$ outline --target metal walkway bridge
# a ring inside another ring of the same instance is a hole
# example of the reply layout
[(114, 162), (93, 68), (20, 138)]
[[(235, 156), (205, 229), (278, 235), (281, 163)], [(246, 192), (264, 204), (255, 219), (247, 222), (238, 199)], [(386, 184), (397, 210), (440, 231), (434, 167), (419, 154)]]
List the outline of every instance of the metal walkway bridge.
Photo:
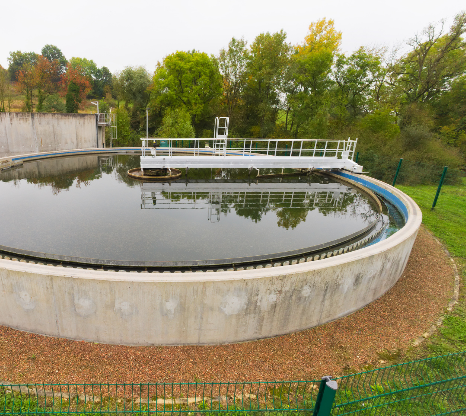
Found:
[(142, 154), (140, 160), (140, 169), (183, 168), (253, 168), (257, 169), (270, 168), (323, 169), (342, 169), (357, 173), (362, 173), (362, 167), (353, 161), (357, 140), (277, 139), (256, 139), (252, 138), (232, 139), (228, 138), (228, 118), (217, 118), (216, 121), (213, 139), (165, 138), (142, 138)]

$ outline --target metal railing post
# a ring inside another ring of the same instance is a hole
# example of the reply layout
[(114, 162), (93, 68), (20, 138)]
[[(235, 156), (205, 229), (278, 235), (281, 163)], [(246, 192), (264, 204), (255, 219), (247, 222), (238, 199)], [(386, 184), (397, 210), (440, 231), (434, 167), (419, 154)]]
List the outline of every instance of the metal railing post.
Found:
[(442, 176), (440, 180), (436, 194), (431, 210), (433, 210), (436, 205), (441, 189), (442, 186), (446, 175), (447, 170), (447, 166), (445, 166), (443, 171)]
[(313, 415), (318, 416), (330, 416), (331, 411), (338, 386), (336, 380), (331, 380), (331, 376), (323, 376), (321, 382), (316, 400), (315, 409), (314, 407)]
[(392, 186), (396, 186), (395, 185), (399, 171), (403, 160), (403, 158), (400, 158), (400, 159), (396, 172), (392, 185)]

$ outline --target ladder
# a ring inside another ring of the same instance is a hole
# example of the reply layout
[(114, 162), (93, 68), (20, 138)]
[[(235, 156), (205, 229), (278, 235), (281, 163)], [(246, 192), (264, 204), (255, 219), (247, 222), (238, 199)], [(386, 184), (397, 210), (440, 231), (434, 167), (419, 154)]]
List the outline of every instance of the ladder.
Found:
[(219, 155), (226, 156), (226, 148), (228, 136), (229, 117), (215, 117), (214, 136), (214, 142), (213, 140), (214, 148), (214, 155)]

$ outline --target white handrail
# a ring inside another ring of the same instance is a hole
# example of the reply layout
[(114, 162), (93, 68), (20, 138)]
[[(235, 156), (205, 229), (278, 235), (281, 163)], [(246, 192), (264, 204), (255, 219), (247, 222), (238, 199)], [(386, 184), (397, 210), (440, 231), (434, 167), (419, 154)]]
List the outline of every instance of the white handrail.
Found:
[[(142, 144), (142, 157), (148, 156), (147, 151), (154, 142), (166, 142), (168, 146), (157, 146), (155, 151), (162, 151), (170, 157), (175, 157), (174, 153), (183, 152), (183, 156), (198, 156), (201, 154), (209, 154), (222, 157), (231, 156), (242, 156), (247, 157), (257, 155), (273, 157), (278, 155), (293, 157), (293, 152), (297, 153), (297, 157), (317, 157), (346, 158), (353, 160), (357, 139), (339, 140), (297, 139), (256, 139), (250, 138), (228, 139), (221, 137), (201, 139), (196, 138), (141, 138)], [(175, 147), (175, 141), (188, 141), (188, 147)], [(201, 147), (201, 143), (213, 143), (212, 148)], [(260, 144), (260, 147), (254, 148), (253, 143)], [(299, 143), (299, 153), (296, 146)], [(290, 142), (292, 147), (287, 147)]]

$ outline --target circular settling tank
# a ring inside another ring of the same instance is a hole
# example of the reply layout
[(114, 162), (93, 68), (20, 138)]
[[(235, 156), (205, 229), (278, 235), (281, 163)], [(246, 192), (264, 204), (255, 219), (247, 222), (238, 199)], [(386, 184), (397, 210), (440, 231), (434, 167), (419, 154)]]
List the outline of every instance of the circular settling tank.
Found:
[(361, 308), (386, 292), (402, 274), (421, 220), (420, 210), (410, 198), (386, 184), (366, 177), (336, 172), (328, 175), (301, 173), (277, 177), (261, 171), (261, 178), (246, 170), (190, 170), (175, 181), (146, 183), (130, 178), (126, 172), (138, 166), (139, 157), (122, 152), (111, 154), (96, 150), (86, 155), (23, 159), (23, 165), (0, 172), (0, 207), (3, 215), (0, 224), (0, 324), (42, 334), (100, 342), (140, 345), (201, 344), (237, 342), (288, 333), (331, 321)]
[(4, 252), (42, 260), (91, 265), (176, 269), (250, 264), (331, 250), (350, 241), (357, 241), (367, 235), (375, 236), (388, 222), (388, 217), (382, 214), (375, 197), (346, 182), (319, 174), (302, 173), (270, 178), (263, 175), (259, 179), (246, 170), (192, 170), (176, 181), (153, 183), (134, 180), (126, 171), (139, 162), (138, 156), (118, 155), (86, 155), (47, 159), (25, 162), (22, 167), (3, 173), (0, 177), (0, 209), (6, 221), (0, 221), (0, 249)]

